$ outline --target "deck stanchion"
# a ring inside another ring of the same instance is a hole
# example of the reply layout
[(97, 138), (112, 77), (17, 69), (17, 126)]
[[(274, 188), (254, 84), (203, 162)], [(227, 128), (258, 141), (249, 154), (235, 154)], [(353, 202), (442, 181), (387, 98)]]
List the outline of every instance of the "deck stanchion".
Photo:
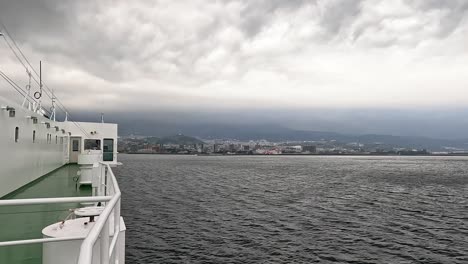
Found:
[(100, 243), (100, 250), (101, 264), (109, 264), (109, 221), (110, 220), (106, 219), (105, 223), (101, 232)]

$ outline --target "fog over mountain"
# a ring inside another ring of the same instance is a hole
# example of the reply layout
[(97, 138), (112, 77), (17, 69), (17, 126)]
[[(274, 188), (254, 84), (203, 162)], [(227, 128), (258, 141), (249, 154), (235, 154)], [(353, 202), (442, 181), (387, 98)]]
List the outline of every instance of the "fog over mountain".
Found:
[[(298, 110), (292, 111), (272, 109), (268, 111), (252, 109), (232, 112), (223, 111), (213, 112), (169, 112), (159, 111), (149, 114), (126, 112), (128, 113), (117, 113), (109, 112), (105, 113), (105, 121), (110, 122), (116, 122), (120, 124), (120, 135), (126, 135), (131, 134), (163, 136), (177, 133), (205, 137), (233, 137), (244, 138), (250, 135), (255, 138), (275, 132), (284, 133), (291, 131), (323, 131), (354, 135), (375, 134), (401, 136), (416, 136), (447, 139), (459, 139), (468, 138), (468, 109), (456, 109), (448, 110), (444, 109), (420, 110), (382, 110), (378, 111), (370, 109), (354, 110), (345, 109), (339, 110), (333, 109), (311, 110)], [(96, 121), (100, 120), (100, 115), (96, 113), (82, 113), (74, 118), (85, 120)]]

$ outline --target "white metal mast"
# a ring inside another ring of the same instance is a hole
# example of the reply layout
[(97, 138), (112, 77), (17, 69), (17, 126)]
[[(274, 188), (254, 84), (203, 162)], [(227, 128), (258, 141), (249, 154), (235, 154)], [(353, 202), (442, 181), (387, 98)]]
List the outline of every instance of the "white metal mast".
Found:
[(30, 70), (28, 69), (26, 69), (26, 73), (27, 73), (29, 78), (28, 85), (26, 85), (26, 88), (27, 92), (24, 96), (24, 101), (23, 99), (22, 107), (25, 107), (27, 102), (27, 108), (28, 110), (32, 110), (32, 106), (33, 107), (29, 99), (31, 97), (30, 93), (31, 89), (31, 81), (32, 75)]

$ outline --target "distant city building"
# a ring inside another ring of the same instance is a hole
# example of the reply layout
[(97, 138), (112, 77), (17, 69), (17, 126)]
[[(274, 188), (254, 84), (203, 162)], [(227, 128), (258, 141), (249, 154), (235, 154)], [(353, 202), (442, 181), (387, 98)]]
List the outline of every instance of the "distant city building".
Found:
[(302, 150), (302, 146), (284, 146), (282, 150), (283, 153), (301, 153), (303, 149)]
[(309, 145), (307, 146), (302, 146), (302, 151), (305, 152), (312, 153), (316, 153), (317, 151), (317, 147), (315, 146)]

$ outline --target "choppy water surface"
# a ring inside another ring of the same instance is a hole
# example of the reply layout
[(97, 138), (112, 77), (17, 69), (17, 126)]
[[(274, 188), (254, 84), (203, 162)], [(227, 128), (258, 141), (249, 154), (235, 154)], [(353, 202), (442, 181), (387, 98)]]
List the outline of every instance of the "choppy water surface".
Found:
[(330, 157), (231, 156), (226, 157), (136, 155), (121, 155), (120, 159), (125, 165), (115, 170), (123, 193), (122, 212), (127, 224), (127, 263), (468, 263), (468, 159), (451, 157)]

